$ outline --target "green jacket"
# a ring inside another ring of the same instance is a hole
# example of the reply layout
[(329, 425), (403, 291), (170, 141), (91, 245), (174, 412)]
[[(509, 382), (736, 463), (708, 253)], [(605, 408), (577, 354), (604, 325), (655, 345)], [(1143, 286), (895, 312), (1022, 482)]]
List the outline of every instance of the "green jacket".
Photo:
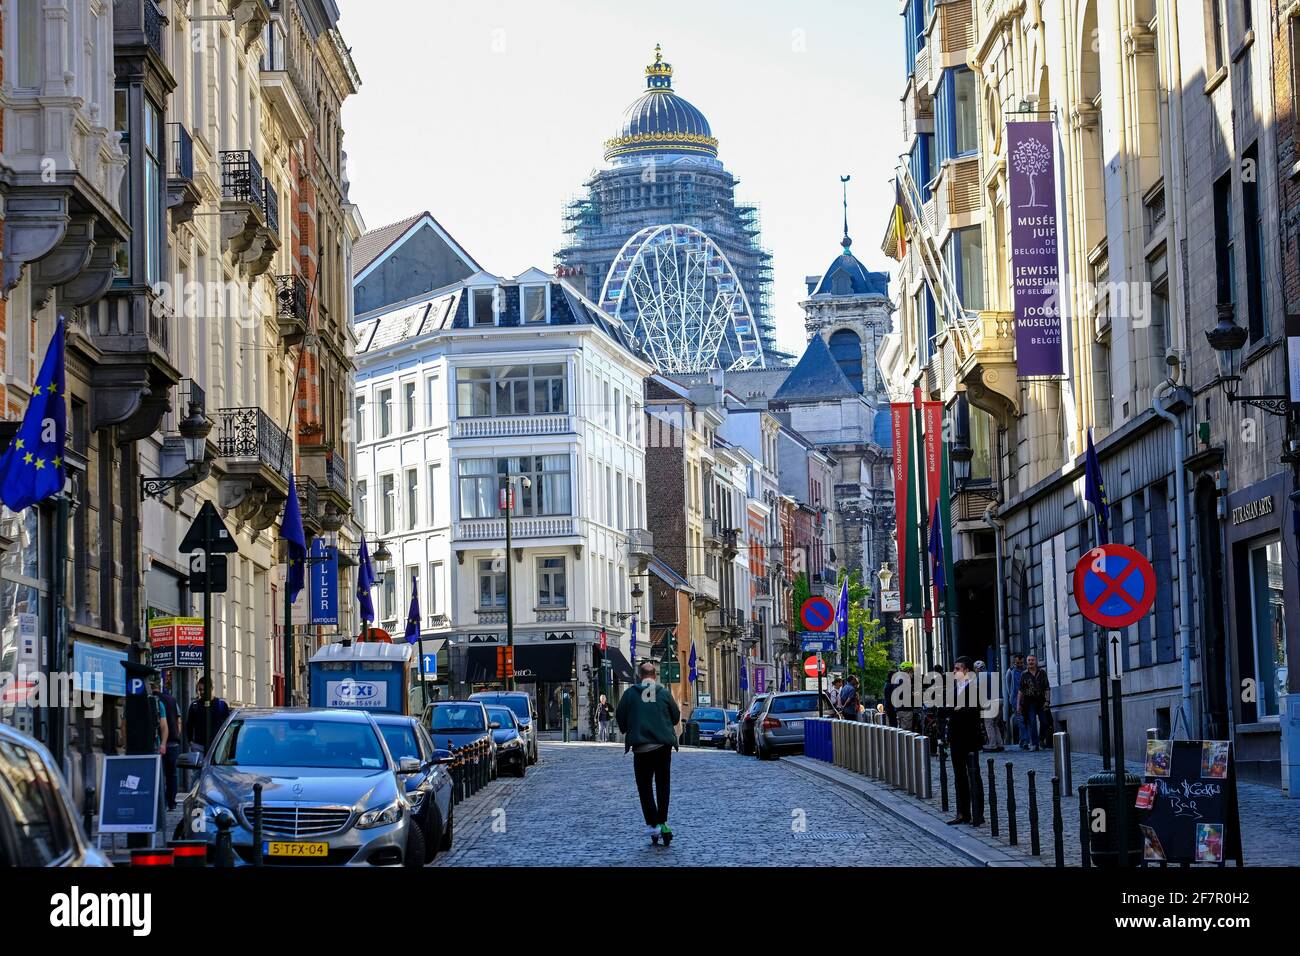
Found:
[(615, 716), (620, 730), (625, 736), (625, 752), (635, 746), (643, 744), (662, 744), (677, 747), (676, 725), (680, 720), (680, 710), (669, 689), (653, 681), (644, 681), (625, 690), (617, 706)]

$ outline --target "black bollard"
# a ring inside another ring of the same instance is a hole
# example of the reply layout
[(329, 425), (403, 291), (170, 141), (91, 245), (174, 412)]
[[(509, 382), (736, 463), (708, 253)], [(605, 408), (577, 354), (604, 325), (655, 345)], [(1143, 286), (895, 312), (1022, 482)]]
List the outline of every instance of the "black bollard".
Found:
[(938, 748), (939, 752), (940, 772), (939, 776), (941, 795), (941, 805), (942, 811), (946, 814), (949, 810), (947, 760), (946, 745), (941, 741)]
[(1060, 807), (1061, 793), (1061, 780), (1057, 777), (1052, 777), (1053, 795), (1053, 820), (1055, 863), (1056, 867), (1064, 867), (1063, 819)]
[(1010, 760), (1005, 763), (1006, 773), (1006, 788), (1009, 844), (1013, 846), (1018, 845), (1017, 828), (1017, 807), (1013, 782), (1013, 764)]
[(234, 823), (234, 819), (228, 811), (221, 810), (217, 813), (214, 821), (217, 828), (217, 834), (215, 842), (215, 855), (214, 866), (228, 868), (234, 866), (234, 856), (231, 829)]
[(261, 783), (253, 784), (252, 834), (253, 843), (252, 852), (254, 866), (262, 866), (264, 862), (263, 857), (262, 828), (262, 803), (263, 787)]
[(967, 764), (968, 780), (971, 798), (972, 826), (982, 826), (984, 822), (984, 793), (977, 755), (971, 752), (968, 756)]
[(1079, 834), (1081, 850), (1081, 864), (1083, 868), (1091, 868), (1089, 835), (1086, 787), (1079, 787), (1078, 791), (1079, 795)]
[(1035, 777), (1035, 770), (1028, 770), (1027, 776), (1029, 791), (1029, 815), (1031, 846), (1031, 854), (1038, 857), (1041, 853)]
[(96, 793), (95, 789), (91, 787), (87, 787), (84, 792), (83, 813), (83, 822), (84, 832), (88, 835), (92, 833), (93, 829), (93, 821), (95, 810)]
[(997, 808), (997, 798), (995, 764), (995, 758), (987, 758), (988, 784), (988, 809), (991, 835), (995, 837), (999, 836), (999, 824)]

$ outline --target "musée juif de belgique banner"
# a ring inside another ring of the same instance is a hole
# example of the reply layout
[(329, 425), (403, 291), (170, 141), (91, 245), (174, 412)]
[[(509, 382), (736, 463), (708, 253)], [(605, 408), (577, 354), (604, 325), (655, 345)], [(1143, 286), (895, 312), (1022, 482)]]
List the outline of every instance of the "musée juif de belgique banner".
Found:
[(1050, 121), (1019, 121), (1007, 123), (1009, 198), (1011, 207), (1012, 277), (1016, 324), (1016, 352), (1019, 377), (1064, 375), (1062, 304), (1065, 298), (1059, 293), (1058, 224), (1057, 218), (1054, 131)]

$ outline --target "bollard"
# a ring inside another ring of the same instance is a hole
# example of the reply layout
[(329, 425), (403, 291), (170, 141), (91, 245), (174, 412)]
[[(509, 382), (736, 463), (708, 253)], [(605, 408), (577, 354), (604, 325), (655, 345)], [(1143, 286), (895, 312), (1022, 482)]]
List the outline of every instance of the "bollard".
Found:
[(930, 749), (931, 743), (929, 738), (923, 735), (919, 735), (919, 744), (922, 761), (922, 798), (928, 800), (932, 798), (931, 755)]
[(1027, 775), (1029, 790), (1029, 814), (1031, 849), (1031, 854), (1035, 856), (1041, 855), (1038, 814), (1035, 779), (1035, 770), (1028, 770)]
[(262, 821), (262, 801), (263, 787), (261, 783), (256, 783), (253, 787), (252, 832), (253, 847), (252, 845), (253, 866), (263, 866)]
[(130, 866), (135, 867), (172, 867), (174, 863), (173, 851), (169, 848), (157, 849), (140, 848), (130, 850), (131, 855)]
[(1090, 839), (1088, 828), (1087, 792), (1083, 787), (1078, 790), (1079, 800), (1079, 831), (1081, 854), (1081, 864), (1083, 868), (1091, 868)]
[(918, 792), (917, 779), (918, 775), (915, 760), (914, 734), (908, 733), (903, 736), (902, 743), (904, 755), (904, 762), (906, 770), (905, 779), (906, 791), (911, 794)]
[(842, 767), (845, 752), (844, 741), (845, 725), (842, 720), (836, 719), (831, 722), (832, 736), (832, 743), (831, 752), (832, 764), (837, 767)]
[(1061, 792), (1061, 780), (1057, 777), (1052, 777), (1053, 795), (1053, 822), (1055, 861), (1057, 867), (1064, 867), (1063, 819), (1060, 808)]
[(1014, 846), (1018, 845), (1017, 828), (1017, 806), (1015, 796), (1013, 776), (1013, 764), (1010, 760), (1005, 763), (1006, 773), (1006, 789), (1009, 845)]
[(215, 866), (227, 868), (234, 866), (234, 856), (231, 829), (234, 824), (234, 819), (229, 811), (221, 810), (215, 815), (215, 824), (217, 828), (217, 834), (215, 842)]
[(977, 753), (972, 752), (968, 756), (967, 767), (969, 775), (968, 779), (971, 798), (972, 826), (982, 826), (984, 822), (984, 795), (983, 784), (980, 773)]
[(1055, 775), (1061, 780), (1063, 796), (1073, 794), (1072, 775), (1072, 761), (1070, 744), (1068, 732), (1061, 731), (1053, 734), (1053, 765)]
[(87, 786), (84, 792), (83, 813), (83, 828), (85, 833), (89, 834), (93, 832), (93, 819), (95, 811), (96, 801), (96, 792), (94, 788)]
[(871, 777), (878, 778), (879, 772), (877, 754), (877, 746), (879, 738), (879, 725), (872, 724), (868, 728), (868, 748), (867, 752), (868, 762), (868, 772)]
[(949, 810), (947, 756), (946, 744), (941, 740), (939, 743), (939, 752), (940, 772), (939, 776), (941, 793), (941, 809), (946, 814)]
[(882, 742), (883, 755), (883, 766), (884, 774), (882, 779), (886, 783), (892, 785), (894, 778), (894, 750), (893, 743), (895, 730), (891, 728), (884, 734)]
[(999, 837), (999, 823), (997, 809), (996, 774), (995, 769), (995, 759), (991, 757), (987, 759), (988, 783), (988, 811), (991, 837)]

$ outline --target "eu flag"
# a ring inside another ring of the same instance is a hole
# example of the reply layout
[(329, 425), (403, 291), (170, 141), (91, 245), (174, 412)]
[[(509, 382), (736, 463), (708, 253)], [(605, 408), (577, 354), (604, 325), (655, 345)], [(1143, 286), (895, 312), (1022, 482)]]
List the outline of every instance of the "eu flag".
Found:
[(356, 592), (357, 599), (364, 630), (375, 620), (375, 613), (370, 591), (375, 586), (375, 578), (364, 534), (360, 546), (357, 575)]
[(697, 679), (697, 672), (696, 665), (697, 659), (696, 654), (696, 650), (693, 643), (692, 643), (688, 660), (688, 682), (695, 683)]
[(287, 542), (287, 557), (288, 569), (286, 588), (289, 602), (294, 603), (305, 585), (307, 548), (303, 523), (296, 490), (296, 483), (291, 477), (289, 481), (289, 489), (279, 537)]
[(933, 566), (933, 585), (937, 593), (946, 595), (945, 565), (941, 518), (941, 512), (936, 507), (936, 512), (931, 518), (931, 526), (929, 540), (929, 551)]
[(849, 609), (848, 576), (846, 572), (843, 580), (836, 611), (836, 633), (839, 642), (843, 642), (848, 634)]
[(1091, 504), (1097, 519), (1098, 535), (1098, 545), (1105, 545), (1109, 543), (1108, 523), (1109, 519), (1109, 506), (1099, 461), (1093, 441), (1091, 428), (1088, 432), (1085, 462), (1085, 499)]
[(421, 627), (421, 615), (418, 596), (418, 579), (413, 575), (412, 580), (412, 595), (406, 623), (405, 638), (408, 643), (414, 643), (419, 640)]
[(742, 659), (740, 663), (739, 685), (742, 692), (748, 691), (749, 684), (748, 677), (748, 670), (746, 662)]
[(857, 662), (859, 669), (865, 671), (864, 641), (864, 627), (860, 623), (858, 631)]
[(637, 619), (635, 615), (631, 618), (630, 635), (630, 660), (635, 667), (636, 657), (637, 631)]
[(0, 459), (0, 500), (13, 511), (19, 511), (63, 491), (66, 478), (64, 455), (66, 435), (66, 402), (64, 350), (65, 338), (64, 321), (60, 318), (36, 379), (29, 404), (18, 431)]

